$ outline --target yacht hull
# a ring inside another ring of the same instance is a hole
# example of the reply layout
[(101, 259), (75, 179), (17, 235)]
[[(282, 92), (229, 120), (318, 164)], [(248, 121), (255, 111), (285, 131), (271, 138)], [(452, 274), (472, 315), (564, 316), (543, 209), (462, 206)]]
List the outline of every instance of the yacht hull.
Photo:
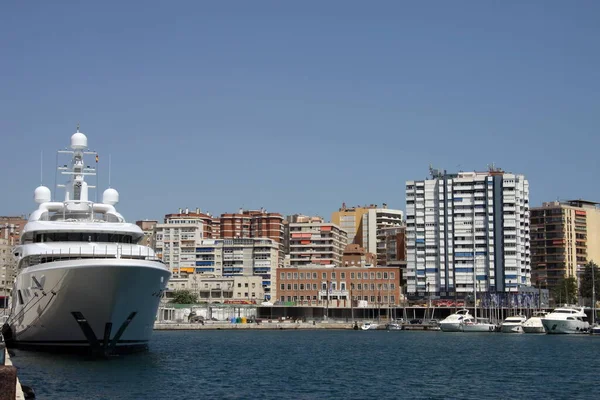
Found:
[(562, 320), (542, 319), (542, 323), (546, 332), (550, 334), (580, 334), (587, 333), (589, 327), (589, 323), (577, 320)]
[(541, 326), (522, 326), (524, 333), (545, 333), (545, 329), (544, 329), (543, 325)]
[(509, 324), (503, 323), (501, 326), (501, 332), (504, 333), (524, 333), (524, 329), (522, 324)]
[(461, 332), (462, 330), (462, 324), (459, 322), (446, 322), (442, 321), (441, 323), (440, 321), (440, 327), (441, 331), (446, 332)]
[(8, 323), (9, 345), (20, 348), (75, 352), (123, 353), (147, 349), (161, 296), (171, 274), (162, 263), (144, 260), (111, 258), (107, 259), (84, 259), (52, 262), (23, 269), (16, 280), (13, 295), (13, 306)]
[(463, 332), (495, 332), (496, 327), (492, 324), (484, 323), (476, 323), (472, 324), (463, 324), (462, 329)]

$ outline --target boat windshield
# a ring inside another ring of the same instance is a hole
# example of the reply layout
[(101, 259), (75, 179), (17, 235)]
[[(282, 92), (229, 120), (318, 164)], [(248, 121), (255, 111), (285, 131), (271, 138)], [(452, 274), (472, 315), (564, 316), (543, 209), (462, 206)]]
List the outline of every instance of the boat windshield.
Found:
[(117, 233), (87, 232), (45, 232), (34, 235), (34, 243), (53, 242), (91, 242), (114, 243), (136, 243), (131, 234)]

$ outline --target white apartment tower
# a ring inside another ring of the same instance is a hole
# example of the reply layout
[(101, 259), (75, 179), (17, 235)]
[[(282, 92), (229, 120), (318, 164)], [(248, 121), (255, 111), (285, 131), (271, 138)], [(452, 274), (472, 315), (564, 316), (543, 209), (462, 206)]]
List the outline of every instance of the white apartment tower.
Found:
[(492, 167), (488, 172), (463, 172), (456, 174), (448, 174), (431, 169), (432, 178), (422, 181), (406, 181), (407, 259), (406, 279), (408, 293), (417, 296), (436, 294), (442, 297), (453, 297), (457, 295), (473, 293), (475, 288), (479, 292), (517, 292), (519, 286), (529, 286), (531, 281), (529, 210), (529, 185), (524, 176), (507, 173)]
[(362, 240), (363, 246), (367, 252), (377, 255), (377, 265), (385, 265), (387, 257), (386, 241), (387, 237), (386, 231), (390, 228), (402, 227), (403, 223), (403, 211), (400, 210), (390, 209), (384, 204), (384, 208), (375, 208), (369, 209), (362, 217), (362, 227), (363, 236)]

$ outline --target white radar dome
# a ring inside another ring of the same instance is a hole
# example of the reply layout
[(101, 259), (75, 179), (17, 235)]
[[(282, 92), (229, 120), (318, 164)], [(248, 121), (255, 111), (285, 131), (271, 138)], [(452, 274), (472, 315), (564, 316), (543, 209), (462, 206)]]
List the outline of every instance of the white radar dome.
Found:
[(110, 189), (106, 189), (103, 193), (103, 199), (102, 201), (104, 204), (113, 205), (117, 204), (119, 201), (119, 194), (116, 189), (108, 188)]
[(44, 186), (40, 186), (35, 189), (34, 194), (34, 199), (36, 203), (40, 204), (51, 201), (51, 192), (49, 188)]
[(87, 137), (82, 133), (78, 131), (72, 135), (71, 140), (71, 148), (74, 150), (83, 150), (87, 148)]

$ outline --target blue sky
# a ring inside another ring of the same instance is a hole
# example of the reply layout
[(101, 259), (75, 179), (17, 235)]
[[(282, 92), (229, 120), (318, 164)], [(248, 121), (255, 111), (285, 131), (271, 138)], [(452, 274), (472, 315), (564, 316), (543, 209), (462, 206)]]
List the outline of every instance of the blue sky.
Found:
[(483, 169), (492, 162), (508, 171), (525, 174), (530, 182), (532, 205), (556, 199), (583, 198), (600, 201), (598, 157), (600, 107), (600, 2), (543, 1), (505, 2), (492, 1), (358, 2), (351, 1), (255, 2), (148, 1), (130, 2), (12, 2), (0, 5), (0, 132), (1, 138), (0, 215), (27, 214), (34, 209), (33, 191), (40, 181), (40, 151), (44, 152), (44, 184), (53, 187), (55, 150), (66, 146), (78, 122), (89, 139), (90, 147), (100, 152), (100, 187), (108, 185), (107, 159), (112, 155), (112, 184), (122, 196), (118, 207), (128, 220), (159, 218), (184, 206), (218, 214), (259, 207), (285, 214), (299, 213), (324, 215), (327, 219), (344, 202), (349, 205), (386, 202), (390, 207), (404, 209), (404, 181), (426, 178), (429, 164), (449, 171)]

